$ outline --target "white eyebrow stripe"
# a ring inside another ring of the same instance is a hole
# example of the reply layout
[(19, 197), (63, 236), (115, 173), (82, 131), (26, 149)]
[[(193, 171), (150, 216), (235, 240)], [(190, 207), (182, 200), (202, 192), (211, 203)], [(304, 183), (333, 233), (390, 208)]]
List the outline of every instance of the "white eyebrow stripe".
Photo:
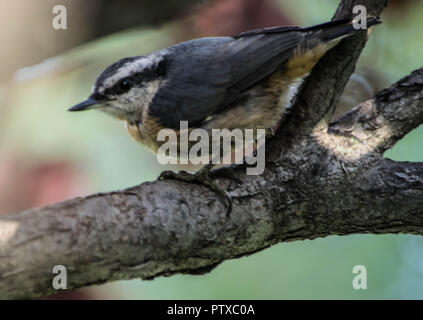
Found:
[(103, 86), (105, 88), (110, 88), (114, 86), (118, 81), (131, 75), (132, 74), (136, 73), (153, 66), (159, 63), (163, 58), (164, 51), (163, 53), (140, 57), (140, 58), (134, 61), (126, 63), (121, 67), (111, 76), (104, 81)]

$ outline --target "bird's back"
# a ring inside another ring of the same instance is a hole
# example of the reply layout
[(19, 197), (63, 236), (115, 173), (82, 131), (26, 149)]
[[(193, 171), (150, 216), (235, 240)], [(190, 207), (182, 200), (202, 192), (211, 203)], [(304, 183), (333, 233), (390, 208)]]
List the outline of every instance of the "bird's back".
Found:
[[(285, 78), (295, 80), (307, 74), (324, 53), (335, 44), (336, 40), (356, 32), (350, 20), (339, 20), (306, 28), (292, 27), (279, 27), (250, 31), (231, 37), (224, 37), (202, 38), (180, 43), (171, 47), (166, 50), (168, 70), (166, 83), (158, 90), (150, 106), (151, 114), (159, 118), (163, 126), (170, 128), (177, 128), (181, 120), (189, 121), (191, 125), (196, 125), (211, 115), (221, 112), (229, 107), (243, 93), (276, 71), (285, 68)], [(369, 17), (368, 26), (378, 23), (377, 19)]]

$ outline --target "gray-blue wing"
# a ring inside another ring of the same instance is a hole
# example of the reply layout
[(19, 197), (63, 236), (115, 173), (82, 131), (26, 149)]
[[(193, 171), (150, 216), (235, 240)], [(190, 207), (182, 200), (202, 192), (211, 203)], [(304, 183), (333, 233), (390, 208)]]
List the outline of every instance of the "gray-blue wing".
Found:
[(188, 121), (190, 126), (228, 107), (246, 90), (259, 81), (272, 73), (290, 58), (294, 49), (304, 38), (304, 33), (296, 32), (297, 28), (292, 28), (286, 32), (269, 34), (256, 34), (238, 37), (206, 38), (189, 41), (171, 47), (167, 60), (167, 67), (166, 82), (157, 92), (149, 108), (151, 115), (158, 118), (163, 126), (169, 128), (179, 128), (179, 122), (183, 120)]

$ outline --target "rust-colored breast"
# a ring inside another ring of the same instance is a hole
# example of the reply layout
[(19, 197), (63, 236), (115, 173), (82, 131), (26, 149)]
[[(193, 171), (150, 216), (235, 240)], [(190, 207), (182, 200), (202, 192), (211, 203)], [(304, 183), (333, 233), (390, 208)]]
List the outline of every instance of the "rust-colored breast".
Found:
[(127, 121), (125, 121), (125, 125), (128, 132), (133, 139), (140, 143), (143, 143), (138, 126), (137, 124), (131, 124)]
[(132, 124), (126, 121), (126, 127), (130, 136), (140, 143), (144, 145), (150, 149), (154, 152), (157, 152), (157, 150), (163, 142), (158, 142), (157, 139), (158, 132), (163, 129), (154, 118), (147, 117), (143, 124), (139, 123)]

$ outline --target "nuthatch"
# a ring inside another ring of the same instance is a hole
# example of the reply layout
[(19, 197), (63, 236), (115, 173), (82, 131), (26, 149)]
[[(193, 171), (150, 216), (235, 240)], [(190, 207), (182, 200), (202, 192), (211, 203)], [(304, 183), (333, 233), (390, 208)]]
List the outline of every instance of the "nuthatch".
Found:
[[(156, 152), (162, 143), (157, 138), (158, 132), (165, 127), (178, 131), (181, 121), (188, 121), (190, 129), (201, 128), (209, 131), (213, 129), (271, 129), (276, 127), (289, 104), (290, 88), (306, 76), (324, 54), (343, 38), (363, 30), (355, 29), (351, 19), (343, 19), (305, 28), (295, 27), (276, 27), (249, 31), (230, 37), (218, 37), (202, 38), (180, 43), (147, 55), (124, 58), (114, 63), (104, 70), (96, 81), (92, 92), (89, 98), (68, 110), (77, 111), (97, 109), (125, 122), (131, 136), (149, 148)], [(186, 181), (200, 181), (227, 198), (227, 193), (208, 178), (207, 172), (212, 166), (208, 165), (194, 175), (179, 175), (167, 173), (166, 177), (171, 177)], [(380, 23), (376, 17), (368, 17), (367, 27)]]

